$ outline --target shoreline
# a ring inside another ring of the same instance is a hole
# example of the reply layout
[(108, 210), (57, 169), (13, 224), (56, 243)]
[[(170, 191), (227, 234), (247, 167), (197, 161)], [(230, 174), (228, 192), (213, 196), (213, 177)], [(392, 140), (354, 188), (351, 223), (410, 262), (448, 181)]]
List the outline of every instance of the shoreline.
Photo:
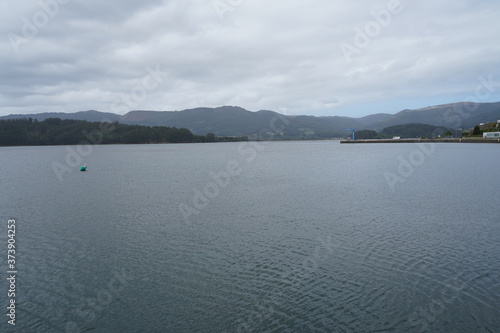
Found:
[(426, 143), (430, 142), (435, 143), (500, 143), (500, 139), (468, 138), (447, 138), (425, 139), (416, 138), (414, 139), (369, 139), (347, 140), (341, 140), (340, 143), (343, 144), (377, 143)]

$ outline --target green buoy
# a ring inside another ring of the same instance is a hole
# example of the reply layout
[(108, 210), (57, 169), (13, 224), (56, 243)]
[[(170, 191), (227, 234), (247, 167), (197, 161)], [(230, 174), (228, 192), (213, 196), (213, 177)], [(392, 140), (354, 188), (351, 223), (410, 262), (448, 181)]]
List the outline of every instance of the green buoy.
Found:
[(87, 170), (87, 166), (85, 162), (85, 165), (80, 167), (80, 171), (86, 171)]

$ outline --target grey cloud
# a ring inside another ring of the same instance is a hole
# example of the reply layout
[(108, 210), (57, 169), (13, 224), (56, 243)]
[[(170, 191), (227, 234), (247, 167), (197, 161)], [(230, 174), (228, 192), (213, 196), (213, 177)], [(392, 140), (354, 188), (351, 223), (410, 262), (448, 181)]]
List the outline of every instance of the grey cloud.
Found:
[[(366, 46), (356, 47), (356, 28), (363, 30), (375, 21), (374, 14), (386, 11), (391, 0), (345, 2), (328, 0), (273, 2), (258, 0), (236, 2), (221, 18), (211, 0), (132, 1), (93, 1), (43, 0), (48, 5), (58, 2), (59, 10), (42, 26), (37, 27), (33, 17), (42, 18), (44, 9), (37, 3), (9, 2), (0, 4), (1, 19), (0, 88), (1, 115), (59, 110), (70, 112), (91, 109), (110, 111), (110, 106), (117, 97), (130, 94), (146, 74), (146, 67), (158, 67), (168, 74), (157, 88), (149, 92), (138, 108), (176, 110), (198, 106), (238, 105), (251, 110), (268, 109), (286, 112), (290, 114), (345, 115), (345, 109), (353, 116), (363, 116), (370, 105), (389, 105), (392, 99), (397, 104), (404, 99), (416, 101), (437, 96), (451, 102), (472, 92), (480, 75), (491, 75), (500, 82), (500, 47), (496, 41), (499, 29), (500, 3), (496, 1), (451, 1), (428, 2), (401, 0), (402, 13), (390, 16), (390, 22), (370, 38)], [(39, 31), (19, 45), (17, 54), (12, 46), (12, 33), (22, 37), (26, 19)], [(340, 46), (343, 42), (352, 45), (359, 50), (347, 61)], [(500, 86), (489, 97), (491, 101), (500, 100)], [(370, 112), (388, 112), (381, 107)], [(406, 107), (418, 107), (427, 105), (412, 104)]]

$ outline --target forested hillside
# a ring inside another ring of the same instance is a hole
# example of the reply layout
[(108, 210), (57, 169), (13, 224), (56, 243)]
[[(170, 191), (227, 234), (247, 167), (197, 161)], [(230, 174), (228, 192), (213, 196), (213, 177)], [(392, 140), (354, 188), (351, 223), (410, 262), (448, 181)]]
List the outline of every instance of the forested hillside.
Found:
[(220, 138), (211, 133), (204, 135), (195, 135), (187, 129), (183, 128), (156, 126), (127, 125), (116, 122), (109, 123), (53, 118), (40, 121), (30, 118), (26, 119), (16, 119), (0, 120), (0, 146), (43, 145), (68, 145), (85, 143), (100, 144), (129, 144), (152, 143), (181, 143), (227, 141), (237, 141), (246, 140), (246, 137), (230, 138)]

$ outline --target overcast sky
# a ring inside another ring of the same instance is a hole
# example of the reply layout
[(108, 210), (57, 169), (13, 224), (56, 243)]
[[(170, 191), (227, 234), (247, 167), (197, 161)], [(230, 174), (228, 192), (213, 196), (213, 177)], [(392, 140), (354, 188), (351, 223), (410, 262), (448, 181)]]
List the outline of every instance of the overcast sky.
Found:
[(468, 100), (484, 102), (500, 101), (500, 0), (438, 0), (434, 1), (398, 0), (301, 0), (274, 1), (252, 0), (56, 0), (26, 1), (5, 0), (0, 3), (0, 69), (0, 116), (14, 113), (73, 112), (93, 109), (123, 114), (133, 109), (171, 111), (206, 106), (236, 105), (254, 111), (265, 109), (292, 115), (303, 114), (324, 116), (337, 115), (357, 117), (380, 112), (394, 113), (403, 109)]

